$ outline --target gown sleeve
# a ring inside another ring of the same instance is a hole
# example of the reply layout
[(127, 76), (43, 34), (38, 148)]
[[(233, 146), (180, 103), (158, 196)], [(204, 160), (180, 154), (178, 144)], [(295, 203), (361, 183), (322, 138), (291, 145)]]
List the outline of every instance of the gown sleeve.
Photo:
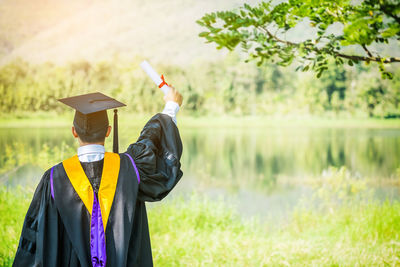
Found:
[(46, 208), (47, 209), (49, 200), (46, 196), (48, 190), (49, 184), (49, 172), (46, 172), (43, 176), (38, 185), (35, 192), (29, 208), (25, 217), (18, 247), (14, 261), (13, 266), (36, 266), (38, 258), (37, 255), (40, 248), (39, 243), (41, 243), (40, 229), (40, 225), (43, 221)]
[(162, 199), (171, 191), (181, 178), (183, 174), (180, 168), (181, 167), (180, 160), (182, 152), (182, 144), (178, 129), (170, 116), (159, 113), (151, 118), (144, 127), (136, 143), (131, 144), (126, 151), (132, 156), (139, 171), (140, 178), (138, 198), (143, 201), (158, 201)]
[(44, 174), (37, 187), (33, 197), (32, 201), (25, 217), (18, 247), (13, 264), (14, 267), (45, 266), (65, 266), (64, 262), (70, 263), (77, 262), (77, 257), (72, 249), (72, 245), (67, 237), (59, 217), (56, 206), (51, 196), (50, 174), (50, 170)]

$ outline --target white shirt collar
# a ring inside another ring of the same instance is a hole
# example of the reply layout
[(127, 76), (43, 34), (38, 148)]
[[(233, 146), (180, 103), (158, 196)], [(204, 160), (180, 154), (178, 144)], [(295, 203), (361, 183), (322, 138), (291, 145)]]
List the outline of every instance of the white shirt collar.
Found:
[(94, 144), (90, 144), (88, 145), (82, 146), (78, 148), (78, 157), (81, 162), (90, 162), (102, 160), (104, 157), (105, 149), (103, 145)]

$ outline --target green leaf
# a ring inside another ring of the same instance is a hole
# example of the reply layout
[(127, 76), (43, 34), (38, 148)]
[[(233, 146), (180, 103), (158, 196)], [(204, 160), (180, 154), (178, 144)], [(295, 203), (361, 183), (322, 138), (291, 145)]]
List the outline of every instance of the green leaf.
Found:
[(223, 29), (217, 28), (212, 28), (211, 31), (211, 33), (215, 33), (214, 34), (219, 32)]
[(381, 36), (385, 38), (389, 38), (394, 36), (398, 34), (400, 31), (400, 26), (396, 27), (394, 27), (386, 29), (386, 30), (381, 33)]
[(200, 34), (199, 32), (199, 37), (206, 37), (211, 33), (209, 32), (201, 32)]

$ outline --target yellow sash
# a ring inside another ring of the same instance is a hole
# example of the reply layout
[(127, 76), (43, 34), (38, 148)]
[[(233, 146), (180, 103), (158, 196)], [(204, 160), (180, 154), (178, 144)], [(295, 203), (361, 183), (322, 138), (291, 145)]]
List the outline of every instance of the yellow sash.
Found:
[[(118, 154), (114, 153), (106, 152), (104, 156), (104, 162), (101, 181), (98, 195), (104, 229), (105, 231), (108, 218), (112, 205), (116, 189), (120, 167), (120, 158)], [(71, 158), (63, 161), (63, 166), (72, 185), (86, 207), (90, 214), (92, 214), (92, 210), (94, 198), (94, 191), (80, 163), (78, 156), (76, 155)]]

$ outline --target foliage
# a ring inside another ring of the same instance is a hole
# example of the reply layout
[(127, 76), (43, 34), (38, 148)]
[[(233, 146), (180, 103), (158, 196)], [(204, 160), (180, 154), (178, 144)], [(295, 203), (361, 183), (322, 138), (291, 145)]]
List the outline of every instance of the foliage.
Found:
[(33, 191), (27, 190), (23, 190), (20, 188), (15, 188), (11, 190), (1, 187), (0, 190), (0, 229), (1, 233), (0, 238), (0, 266), (11, 266), (17, 248), (25, 214), (27, 210)]
[[(198, 36), (203, 37), (208, 41), (216, 43), (218, 48), (227, 48), (231, 50), (240, 44), (243, 50), (248, 53), (250, 59), (257, 59), (259, 66), (266, 61), (276, 62), (282, 66), (289, 66), (295, 59), (300, 62), (299, 70), (306, 71), (310, 69), (315, 70), (318, 78), (329, 66), (328, 61), (332, 58), (337, 65), (349, 64), (351, 66), (361, 61), (368, 63), (372, 61), (377, 62), (383, 77), (392, 79), (393, 75), (385, 70), (385, 63), (400, 62), (400, 57), (386, 57), (371, 50), (368, 46), (379, 43), (388, 44), (390, 40), (400, 40), (400, 3), (395, 0), (371, 0), (361, 1), (339, 0), (335, 1), (323, 0), (293, 0), (281, 1), (277, 5), (274, 0), (264, 1), (253, 7), (247, 4), (235, 11), (225, 11), (213, 12), (205, 15), (196, 22), (207, 29)], [(299, 41), (292, 41), (285, 38), (293, 33), (293, 29), (300, 25), (304, 26), (310, 24), (312, 34), (307, 35), (308, 30), (302, 29), (306, 36)], [(344, 49), (351, 45), (355, 45), (364, 51), (364, 56)], [(342, 29), (335, 32), (334, 28)]]
[(48, 169), (51, 165), (61, 161), (68, 155), (74, 155), (75, 149), (62, 141), (58, 146), (49, 146), (48, 143), (43, 143), (38, 150), (34, 149), (25, 143), (18, 142), (2, 144), (0, 149), (4, 152), (0, 154), (0, 180), (7, 180), (13, 177), (18, 170), (28, 165), (31, 166), (36, 166), (43, 170)]
[(320, 208), (334, 210), (332, 209), (342, 205), (352, 206), (353, 202), (367, 201), (373, 198), (372, 190), (368, 190), (366, 179), (352, 175), (343, 165), (340, 169), (332, 167), (322, 173), (321, 178), (316, 180), (312, 187), (315, 192), (314, 197)]
[[(400, 117), (400, 68), (392, 69), (395, 74), (393, 80), (380, 80), (378, 71), (369, 67), (358, 67), (354, 68), (338, 66), (333, 62), (328, 62), (329, 69), (321, 79), (316, 79), (307, 73), (297, 73), (291, 68), (284, 68), (273, 65), (265, 65), (260, 68), (251, 63), (244, 64), (237, 55), (231, 54), (223, 60), (214, 62), (195, 62), (191, 65), (182, 67), (163, 65), (157, 67), (166, 77), (168, 82), (172, 82), (184, 94), (184, 104), (181, 113), (188, 115), (217, 115), (228, 114), (237, 116), (246, 115), (285, 115), (289, 113), (303, 115), (326, 115), (333, 114), (337, 116), (345, 115), (360, 117)], [(124, 102), (128, 105), (123, 109), (123, 113), (146, 114), (153, 114), (162, 110), (163, 101), (161, 93), (138, 66), (138, 62), (117, 60), (101, 63), (77, 62), (62, 66), (47, 64), (32, 65), (23, 61), (16, 61), (0, 68), (0, 111), (3, 115), (18, 116), (29, 113), (55, 111), (59, 113), (70, 112), (68, 108), (58, 102), (59, 98), (91, 92), (100, 91)]]

